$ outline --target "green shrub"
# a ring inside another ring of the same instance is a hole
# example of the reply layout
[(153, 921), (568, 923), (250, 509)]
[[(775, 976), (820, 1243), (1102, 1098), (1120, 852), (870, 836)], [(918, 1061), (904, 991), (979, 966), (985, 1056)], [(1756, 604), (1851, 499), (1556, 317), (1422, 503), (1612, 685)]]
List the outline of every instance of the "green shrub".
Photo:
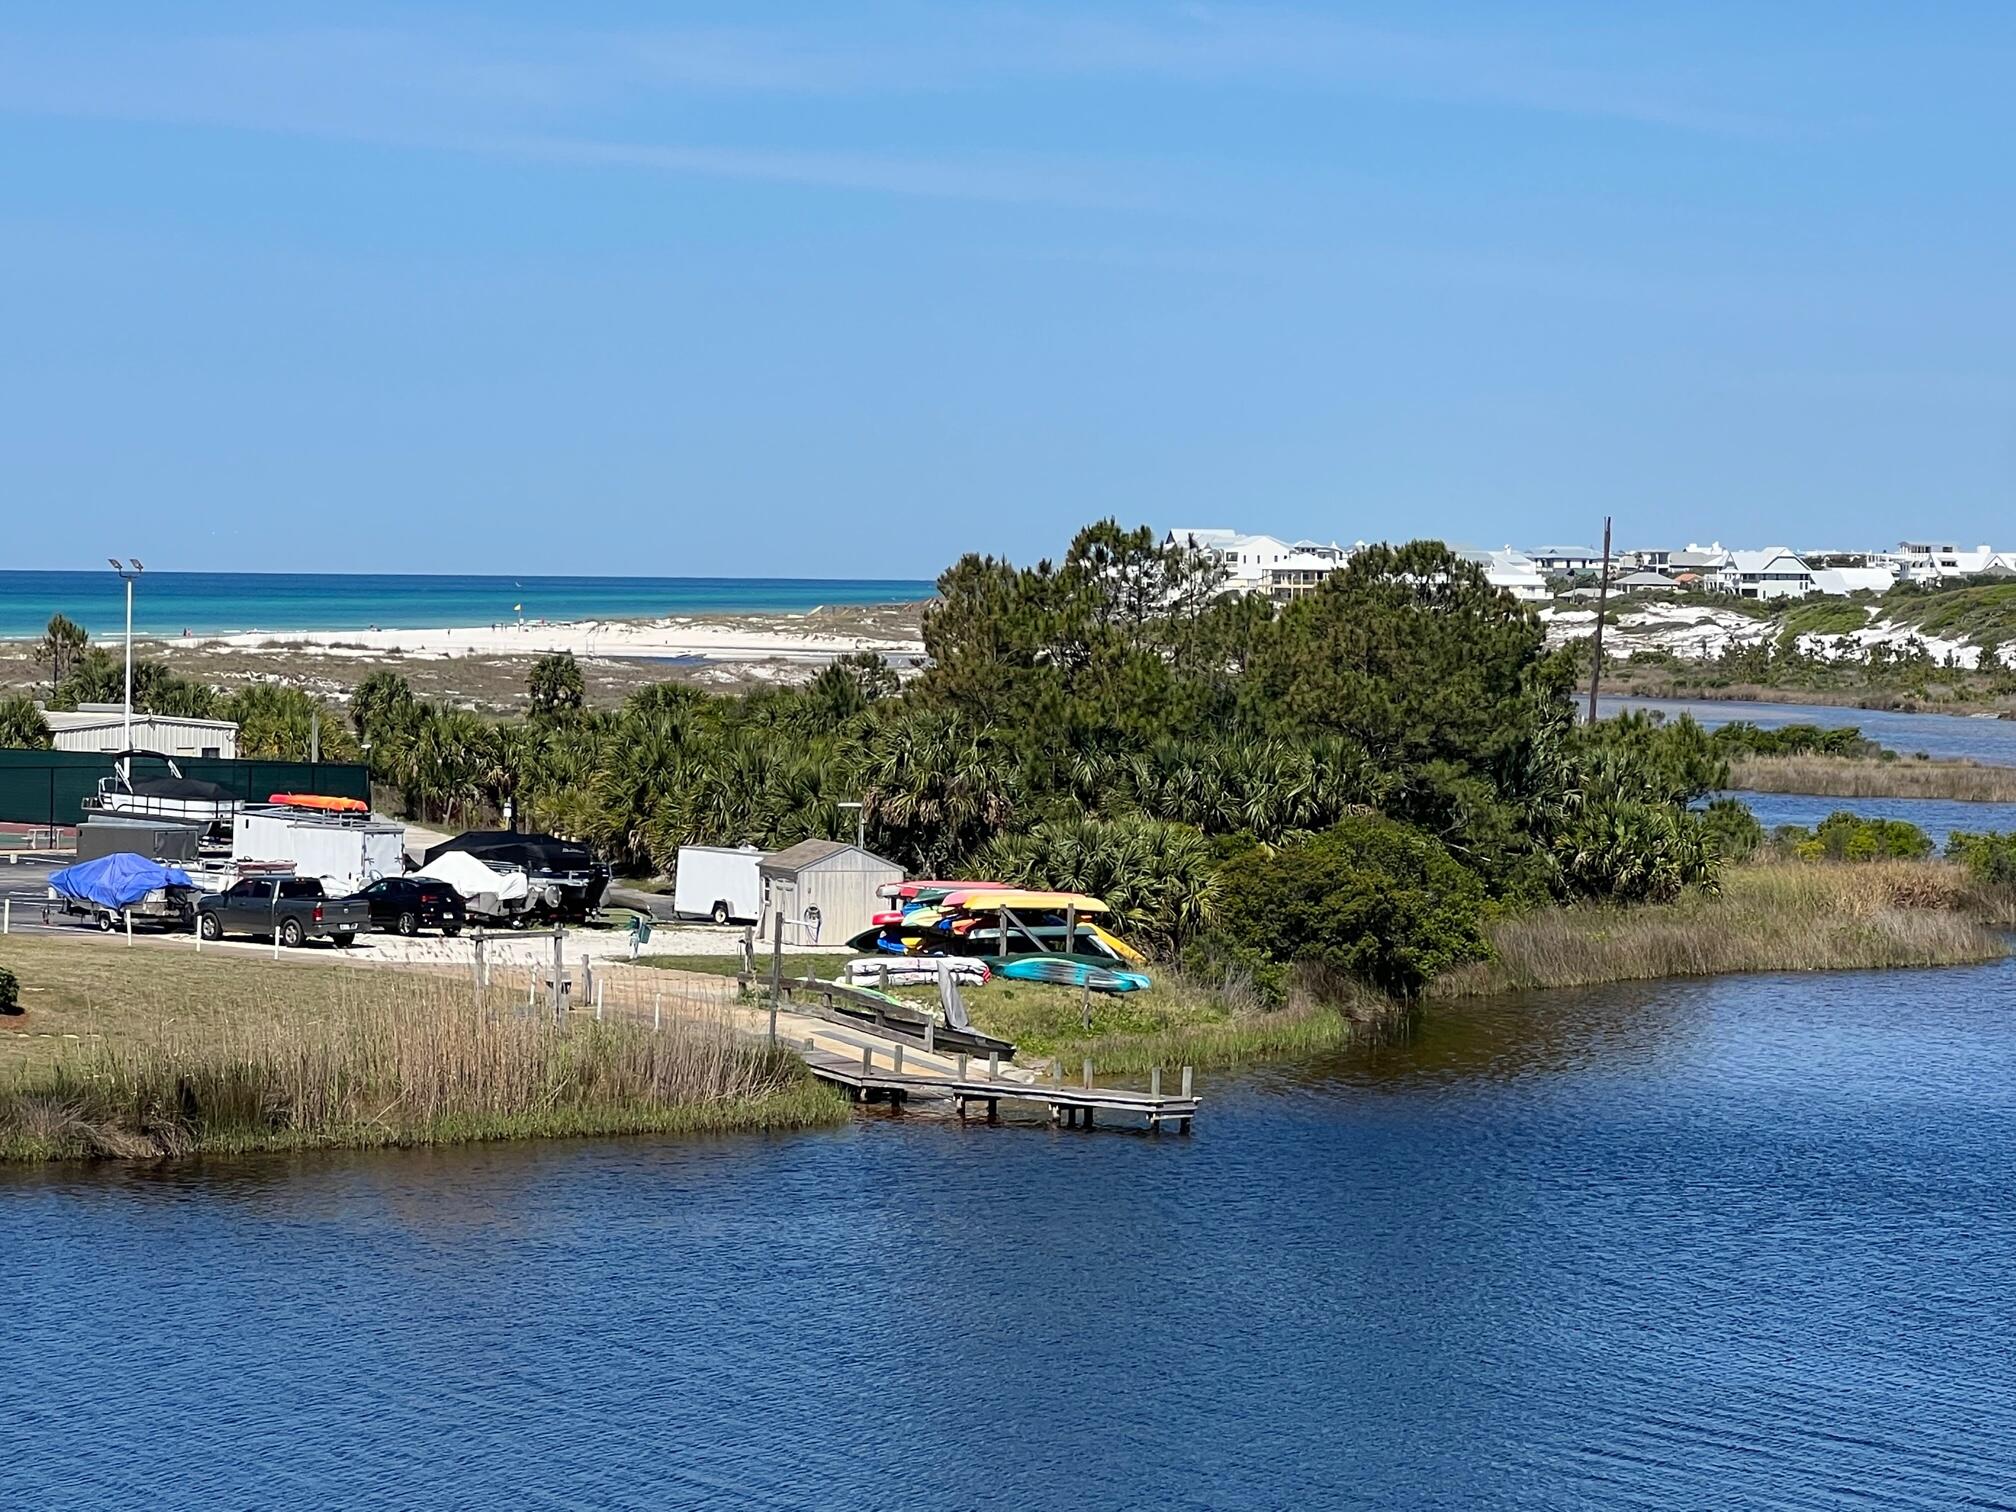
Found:
[(1945, 854), (1964, 865), (1978, 882), (2000, 885), (2016, 884), (2016, 833), (1983, 832), (1977, 833), (1954, 831), (1948, 837)]
[(1704, 810), (1699, 821), (1707, 837), (1712, 840), (1717, 855), (1725, 861), (1740, 861), (1752, 855), (1764, 841), (1763, 828), (1746, 805), (1737, 799), (1725, 798), (1711, 801)]
[(1726, 752), (1756, 755), (1821, 755), (1863, 757), (1888, 754), (1883, 748), (1864, 738), (1857, 727), (1830, 727), (1811, 724), (1791, 724), (1773, 729), (1765, 729), (1746, 721), (1733, 721), (1713, 731), (1714, 743)]
[(1272, 851), (1259, 846), (1228, 863), (1222, 872), (1218, 926), (1202, 951), (1207, 963), (1246, 969), (1263, 995), (1279, 1001), (1281, 967), (1299, 962), (1333, 968), (1392, 995), (1414, 997), (1438, 972), (1489, 953), (1484, 931), (1485, 892), (1481, 881), (1432, 836), (1388, 819), (1353, 817), (1321, 833)]
[(1920, 859), (1933, 854), (1933, 842), (1920, 828), (1906, 821), (1861, 817), (1849, 811), (1836, 811), (1810, 831), (1798, 826), (1783, 826), (1774, 832), (1774, 844), (1803, 860), (1868, 861), (1883, 859)]
[(0, 1013), (10, 1013), (18, 1011), (19, 989), (18, 979), (12, 971), (4, 967), (0, 967)]
[(1620, 902), (1668, 902), (1689, 889), (1713, 893), (1719, 885), (1720, 856), (1708, 840), (1702, 819), (1670, 803), (1625, 800), (1591, 803), (1578, 812), (1554, 843), (1562, 885), (1568, 892)]

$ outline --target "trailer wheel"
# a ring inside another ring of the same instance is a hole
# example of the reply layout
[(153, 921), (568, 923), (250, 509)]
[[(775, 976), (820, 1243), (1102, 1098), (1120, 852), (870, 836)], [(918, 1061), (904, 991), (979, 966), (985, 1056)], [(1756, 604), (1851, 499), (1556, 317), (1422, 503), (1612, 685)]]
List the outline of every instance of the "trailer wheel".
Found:
[(200, 914), (199, 923), (199, 931), (203, 940), (216, 941), (222, 938), (221, 921), (215, 912)]
[(712, 921), (718, 925), (727, 925), (731, 920), (731, 913), (728, 904), (724, 901), (717, 901), (713, 907), (711, 914)]
[(114, 932), (116, 925), (114, 915), (107, 911), (101, 911), (97, 917), (97, 923), (100, 930), (104, 932)]

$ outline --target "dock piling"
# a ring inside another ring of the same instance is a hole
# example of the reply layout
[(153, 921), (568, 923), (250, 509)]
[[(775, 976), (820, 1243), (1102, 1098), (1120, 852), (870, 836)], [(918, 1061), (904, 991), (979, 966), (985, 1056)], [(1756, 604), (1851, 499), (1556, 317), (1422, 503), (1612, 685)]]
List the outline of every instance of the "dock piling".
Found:
[(1089, 1058), (1085, 1058), (1082, 1064), (1081, 1087), (1089, 1091), (1093, 1084), (1093, 1061)]

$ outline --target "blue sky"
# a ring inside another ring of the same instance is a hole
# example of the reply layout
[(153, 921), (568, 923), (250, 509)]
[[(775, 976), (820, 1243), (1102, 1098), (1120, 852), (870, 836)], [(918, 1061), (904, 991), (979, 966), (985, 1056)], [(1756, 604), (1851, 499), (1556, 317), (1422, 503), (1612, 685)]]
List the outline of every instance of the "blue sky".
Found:
[(114, 549), (161, 567), (927, 576), (965, 549), (1035, 557), (1092, 517), (1354, 539), (1434, 534), (1482, 545), (1592, 539), (1608, 511), (1623, 543), (1865, 544), (1925, 533), (2016, 544), (2012, 116), (2016, 9), (1985, 5), (1222, 5), (388, 5), (9, 5), (0, 27), (0, 566), (92, 566)]

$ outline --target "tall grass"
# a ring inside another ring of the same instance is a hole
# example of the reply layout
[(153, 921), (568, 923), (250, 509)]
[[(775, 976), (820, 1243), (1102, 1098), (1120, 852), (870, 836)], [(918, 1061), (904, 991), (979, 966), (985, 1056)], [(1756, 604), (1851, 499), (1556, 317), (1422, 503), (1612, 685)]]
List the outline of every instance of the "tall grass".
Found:
[(1990, 802), (2016, 802), (2016, 768), (1988, 766), (1966, 761), (1877, 760), (1822, 755), (1738, 756), (1731, 760), (1731, 787), (1769, 793), (1804, 793), (1843, 798), (1919, 798)]
[(1088, 1057), (1101, 1074), (1139, 1075), (1158, 1067), (1228, 1068), (1276, 1057), (1323, 1052), (1356, 1037), (1384, 1035), (1407, 1014), (1405, 1007), (1364, 984), (1336, 975), (1298, 967), (1291, 974), (1287, 1004), (1269, 1009), (1242, 979), (1204, 982), (1173, 968), (1157, 967), (1150, 990), (1092, 998), (1092, 1025), (1085, 1027), (1081, 995), (1052, 986), (998, 981), (964, 995), (976, 1025), (1017, 1043), (1017, 1059), (1025, 1063), (1059, 1059), (1071, 1070)]
[(1491, 931), (1495, 958), (1448, 973), (1429, 986), (1430, 997), (1462, 997), (1525, 989), (1747, 971), (1794, 971), (1942, 965), (1996, 959), (2010, 952), (2007, 940), (1990, 925), (2007, 918), (2007, 903), (1985, 897), (1949, 862), (1840, 863), (1757, 862), (1730, 870), (1721, 896), (1624, 909), (1594, 905), (1546, 908), (1502, 921)]
[(219, 1013), (184, 1011), (174, 1001), (158, 1001), (154, 1032), (67, 1044), (51, 1057), (19, 1065), (0, 1079), (0, 1159), (87, 1156), (153, 1157), (256, 1149), (439, 1143), (473, 1139), (805, 1124), (838, 1116), (841, 1104), (815, 1087), (794, 1058), (753, 1043), (737, 1032), (728, 1008), (716, 1000), (675, 1000), (657, 1032), (635, 1022), (555, 1021), (511, 992), (477, 996), (466, 981), (405, 972), (334, 972), (305, 1003), (284, 995)]

